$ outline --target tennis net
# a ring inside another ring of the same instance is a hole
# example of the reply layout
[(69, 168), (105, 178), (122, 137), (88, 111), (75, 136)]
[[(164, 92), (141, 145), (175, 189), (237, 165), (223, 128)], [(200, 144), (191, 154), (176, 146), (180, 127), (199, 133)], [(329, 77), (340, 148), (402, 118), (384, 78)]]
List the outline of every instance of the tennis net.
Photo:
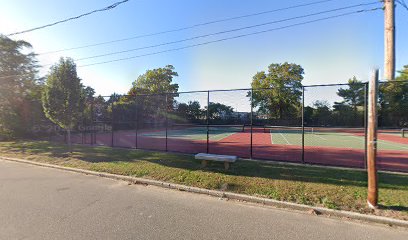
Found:
[(175, 130), (196, 131), (198, 132), (207, 131), (207, 129), (212, 132), (244, 132), (244, 125), (213, 125), (193, 124), (173, 124), (171, 127), (172, 130)]
[(302, 133), (303, 129), (306, 134), (308, 133), (310, 134), (321, 133), (329, 132), (338, 133), (360, 133), (365, 130), (363, 129), (365, 128), (346, 128), (326, 127), (307, 127), (301, 128), (303, 127), (283, 126), (279, 126), (265, 125), (264, 127), (263, 125), (264, 133), (271, 133), (275, 132), (286, 133)]

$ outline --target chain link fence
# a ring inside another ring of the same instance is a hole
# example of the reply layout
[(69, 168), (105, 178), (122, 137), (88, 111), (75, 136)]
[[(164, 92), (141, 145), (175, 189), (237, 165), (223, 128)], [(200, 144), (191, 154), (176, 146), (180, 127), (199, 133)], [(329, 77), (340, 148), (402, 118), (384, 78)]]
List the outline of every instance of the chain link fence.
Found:
[(404, 134), (408, 127), (408, 81), (385, 81), (379, 83), (379, 87), (378, 120), (378, 131), (377, 142), (378, 146), (377, 153), (377, 163), (380, 169), (396, 171), (407, 171), (408, 157), (408, 138), (407, 134)]
[[(366, 158), (367, 83), (351, 82), (347, 84), (315, 85), (296, 88), (247, 89), (150, 94), (132, 96), (115, 94), (107, 97), (98, 96), (87, 100), (82, 116), (76, 127), (71, 139), (72, 143), (92, 145), (177, 152), (193, 154), (202, 152), (265, 160), (361, 168), (365, 168)], [(408, 81), (380, 82), (379, 88), (378, 119), (378, 169), (408, 172)], [(41, 138), (53, 141), (67, 141), (64, 132), (44, 119), (46, 126), (54, 126), (46, 131), (41, 127), (37, 132)]]

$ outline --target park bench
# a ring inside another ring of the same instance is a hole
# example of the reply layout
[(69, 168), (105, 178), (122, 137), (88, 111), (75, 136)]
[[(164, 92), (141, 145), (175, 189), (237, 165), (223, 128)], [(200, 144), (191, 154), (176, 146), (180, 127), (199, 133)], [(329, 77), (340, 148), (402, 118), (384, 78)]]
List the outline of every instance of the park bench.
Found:
[(224, 155), (211, 154), (203, 153), (199, 153), (195, 155), (195, 159), (202, 160), (202, 166), (205, 167), (207, 166), (208, 162), (209, 161), (213, 161), (224, 162), (224, 166), (225, 170), (228, 170), (229, 168), (230, 163), (234, 163), (237, 159), (237, 157), (236, 156)]

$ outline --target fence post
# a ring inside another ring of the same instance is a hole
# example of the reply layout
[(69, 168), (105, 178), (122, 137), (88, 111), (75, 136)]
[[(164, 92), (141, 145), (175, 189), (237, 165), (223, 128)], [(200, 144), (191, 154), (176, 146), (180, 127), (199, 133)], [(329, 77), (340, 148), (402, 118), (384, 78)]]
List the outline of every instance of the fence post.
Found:
[(368, 190), (367, 203), (370, 208), (376, 208), (378, 201), (378, 184), (376, 163), (377, 143), (377, 107), (378, 75), (378, 69), (372, 70), (372, 75), (369, 84), (368, 112), (368, 130), (367, 153), (367, 162), (368, 184)]
[(364, 168), (367, 169), (367, 133), (368, 135), (367, 128), (367, 110), (368, 92), (368, 81), (364, 86), (364, 145), (365, 149), (364, 154)]
[(112, 125), (111, 128), (111, 147), (114, 147), (114, 116), (115, 116), (114, 112), (114, 108), (113, 99), (111, 105), (112, 110), (111, 125)]
[(96, 129), (97, 128), (93, 125), (95, 124), (94, 121), (94, 99), (96, 98), (92, 97), (91, 108), (90, 115), (91, 113), (91, 128), (90, 128), (91, 145), (94, 145), (94, 137)]
[(138, 116), (138, 99), (136, 95), (135, 98), (135, 120), (134, 118), (135, 122), (135, 148), (138, 149), (138, 123), (139, 125)]
[(168, 96), (166, 92), (165, 97), (165, 126), (166, 124), (165, 131), (165, 150), (167, 153), (168, 149)]
[(83, 127), (85, 126), (86, 122), (84, 113), (85, 109), (82, 112), (82, 127), (78, 126), (77, 125), (78, 129), (78, 132), (79, 130), (82, 134), (80, 135), (82, 135), (81, 144), (87, 143), (86, 142), (86, 129), (85, 131)]
[(305, 88), (306, 87), (302, 86), (302, 106), (301, 111), (302, 131), (302, 164), (306, 163), (305, 162), (305, 151), (304, 147), (305, 135), (304, 122), (305, 124), (304, 113), (304, 106), (305, 100), (304, 102), (305, 96)]
[[(254, 96), (253, 98), (254, 94), (254, 90), (255, 89), (251, 88), (251, 122), (250, 120), (251, 126), (251, 141), (250, 152), (249, 156), (252, 160), (253, 150), (253, 138), (252, 140), (253, 136), (252, 136), (253, 131), (253, 127), (254, 119), (253, 121), (254, 115), (254, 101), (253, 103)], [(245, 124), (244, 126), (244, 132), (245, 130)]]
[[(251, 88), (251, 138), (250, 157), (252, 160), (253, 150), (253, 138), (252, 134), (253, 135), (254, 115), (254, 100), (253, 102), (254, 96), (254, 90), (255, 89)], [(245, 131), (245, 127), (244, 125), (244, 129)]]
[(206, 120), (207, 128), (206, 126), (207, 132), (207, 148), (206, 150), (208, 154), (209, 152), (209, 112), (210, 98), (209, 100), (210, 96), (210, 91), (207, 91), (207, 107)]

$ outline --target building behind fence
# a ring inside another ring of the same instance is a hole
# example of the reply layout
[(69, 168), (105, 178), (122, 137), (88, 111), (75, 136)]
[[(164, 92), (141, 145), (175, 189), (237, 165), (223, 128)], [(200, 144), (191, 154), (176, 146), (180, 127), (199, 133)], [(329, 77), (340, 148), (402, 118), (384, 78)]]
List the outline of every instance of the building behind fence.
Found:
[[(340, 84), (305, 86), (299, 88), (267, 89), (247, 89), (149, 94), (131, 96), (125, 95), (99, 96), (88, 100), (81, 119), (78, 123), (72, 139), (73, 143), (188, 153), (192, 154), (201, 152), (234, 155), (244, 158), (262, 159), (267, 160), (364, 168), (366, 153), (367, 83)], [(408, 81), (380, 82), (379, 89), (379, 105), (378, 163), (381, 170), (408, 171), (408, 139), (405, 132), (408, 127)], [(47, 132), (47, 137), (56, 141), (64, 141), (64, 134), (58, 128), (48, 127), (47, 131), (37, 126), (38, 132)], [(55, 126), (46, 121), (45, 126)]]

